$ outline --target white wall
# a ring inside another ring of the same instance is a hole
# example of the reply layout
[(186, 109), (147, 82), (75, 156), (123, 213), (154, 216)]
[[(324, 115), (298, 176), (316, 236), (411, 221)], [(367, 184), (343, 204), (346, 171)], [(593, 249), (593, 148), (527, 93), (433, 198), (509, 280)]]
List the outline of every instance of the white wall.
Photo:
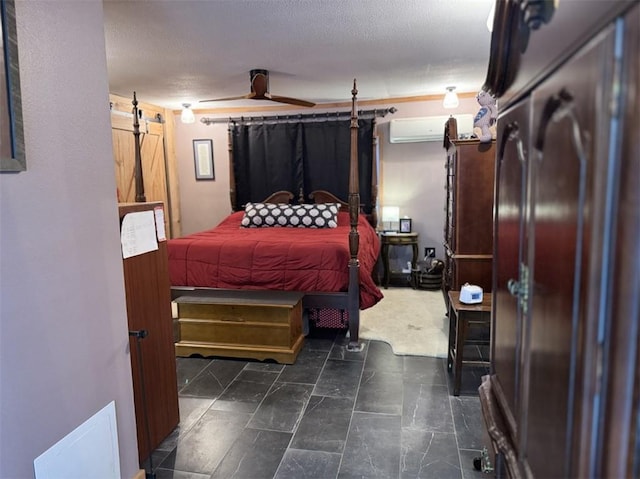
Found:
[[(192, 124), (182, 124), (179, 115), (175, 119), (175, 149), (176, 153), (180, 198), (180, 211), (182, 234), (185, 235), (211, 228), (216, 225), (231, 212), (229, 173), (227, 123), (206, 125), (200, 122), (201, 115), (196, 115), (196, 122)], [(193, 145), (193, 139), (213, 139), (214, 168), (215, 180), (195, 180)]]
[[(476, 114), (479, 106), (473, 96), (460, 99), (460, 107), (448, 111), (442, 107), (441, 100), (414, 102), (403, 102), (395, 104), (391, 101), (374, 105), (358, 106), (365, 110), (395, 106), (398, 112), (378, 119), (381, 159), (379, 183), (380, 187), (379, 203), (400, 206), (400, 215), (412, 217), (413, 230), (419, 233), (420, 258), (423, 254), (424, 247), (436, 247), (438, 258), (443, 258), (443, 241), (445, 194), (445, 153), (441, 141), (401, 144), (391, 144), (388, 140), (388, 123), (391, 119), (456, 114)], [(203, 125), (200, 120), (203, 116), (216, 117), (212, 114), (200, 114), (196, 111), (196, 123), (184, 125), (176, 116), (176, 151), (179, 172), (182, 233), (187, 234), (213, 227), (230, 212), (229, 189), (229, 171), (226, 124)], [(211, 138), (214, 143), (215, 182), (195, 182), (194, 174), (192, 139)], [(304, 112), (304, 109), (277, 113), (282, 114)], [(389, 252), (392, 258), (397, 253), (402, 256), (401, 252)], [(245, 117), (252, 113), (243, 113)]]
[(382, 156), (380, 181), (381, 185), (380, 204), (400, 206), (400, 216), (409, 216), (412, 220), (412, 229), (419, 233), (419, 254), (422, 259), (425, 247), (436, 247), (436, 258), (443, 258), (444, 224), (446, 156), (442, 140), (437, 141), (399, 144), (389, 144), (389, 123), (390, 119), (465, 114), (475, 115), (479, 106), (474, 98), (462, 98), (458, 108), (449, 110), (443, 108), (440, 100), (404, 103), (397, 104), (398, 112), (379, 120), (379, 130), (381, 138)]
[(33, 460), (114, 399), (116, 405), (122, 478), (131, 478), (138, 470), (137, 449), (128, 335), (111, 137), (102, 0), (68, 1), (16, 1), (17, 29), (26, 148), (27, 172), (0, 175), (0, 478), (34, 478)]

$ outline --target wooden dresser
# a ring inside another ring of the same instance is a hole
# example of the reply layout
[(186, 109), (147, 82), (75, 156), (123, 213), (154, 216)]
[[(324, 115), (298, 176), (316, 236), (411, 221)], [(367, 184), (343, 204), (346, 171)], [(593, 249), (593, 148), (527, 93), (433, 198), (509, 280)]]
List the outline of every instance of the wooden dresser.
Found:
[(476, 139), (458, 140), (456, 118), (450, 118), (445, 128), (445, 147), (447, 152), (446, 173), (446, 195), (444, 236), (445, 264), (443, 279), (443, 286), (445, 294), (450, 290), (459, 290), (464, 283), (474, 284), (482, 287), (485, 292), (491, 291), (492, 271), (493, 229), (493, 209), (495, 154), (495, 142), (483, 143)]
[[(176, 367), (171, 309), (171, 298), (166, 241), (161, 239), (157, 243), (157, 249), (123, 259), (123, 264), (128, 322), (130, 334), (130, 345), (139, 458), (142, 463), (149, 455), (174, 429), (179, 421)], [(119, 212), (121, 226), (126, 215), (133, 213), (149, 212), (153, 215), (157, 208), (163, 208), (163, 202), (150, 202), (146, 203), (120, 203)], [(131, 333), (135, 332), (146, 331), (145, 338), (139, 338)]]

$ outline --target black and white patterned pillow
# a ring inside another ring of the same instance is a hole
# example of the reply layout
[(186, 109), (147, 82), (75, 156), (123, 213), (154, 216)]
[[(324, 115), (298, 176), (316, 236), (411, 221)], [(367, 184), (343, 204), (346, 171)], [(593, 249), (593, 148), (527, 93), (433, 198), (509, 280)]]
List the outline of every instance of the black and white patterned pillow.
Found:
[(240, 226), (247, 227), (294, 227), (317, 228), (333, 228), (337, 227), (337, 218), (340, 205), (335, 203), (292, 205), (282, 203), (278, 204), (254, 203), (247, 203), (242, 221)]

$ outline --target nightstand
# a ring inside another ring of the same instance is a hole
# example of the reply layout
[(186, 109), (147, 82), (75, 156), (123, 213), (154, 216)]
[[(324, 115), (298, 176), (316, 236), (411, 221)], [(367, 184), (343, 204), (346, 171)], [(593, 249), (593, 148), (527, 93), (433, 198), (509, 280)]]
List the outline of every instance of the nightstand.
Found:
[[(412, 261), (412, 269), (414, 269), (418, 260), (418, 233), (401, 233), (384, 232), (380, 233), (381, 245), (381, 252), (384, 274), (382, 283), (387, 289), (391, 274), (389, 264), (389, 246), (411, 246), (413, 254)], [(410, 276), (411, 272), (407, 274)]]
[(460, 393), (462, 366), (479, 366), (487, 368), (491, 365), (487, 358), (469, 359), (464, 357), (464, 346), (470, 344), (489, 345), (488, 341), (482, 340), (468, 340), (468, 333), (471, 328), (482, 328), (490, 332), (492, 300), (491, 293), (483, 295), (483, 303), (473, 304), (466, 304), (459, 301), (460, 291), (448, 291), (449, 342), (447, 366), (449, 371), (453, 371), (453, 395), (457, 397)]

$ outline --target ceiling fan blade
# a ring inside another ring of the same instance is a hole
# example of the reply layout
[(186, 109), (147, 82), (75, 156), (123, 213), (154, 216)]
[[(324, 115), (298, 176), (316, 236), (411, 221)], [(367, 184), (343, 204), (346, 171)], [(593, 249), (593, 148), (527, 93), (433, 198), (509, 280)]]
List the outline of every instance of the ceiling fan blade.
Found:
[(304, 100), (293, 98), (274, 95), (268, 95), (268, 94), (264, 97), (272, 101), (289, 104), (306, 107), (311, 107), (315, 106), (315, 103)]
[(288, 97), (273, 95), (269, 94), (269, 72), (264, 69), (254, 69), (250, 71), (251, 91), (249, 94), (240, 96), (213, 99), (209, 100), (202, 100), (199, 102), (227, 101), (243, 99), (268, 100), (276, 102), (288, 104), (305, 107), (311, 107), (315, 106), (315, 103), (304, 100)]
[(213, 99), (205, 100), (200, 100), (201, 104), (203, 102), (226, 101), (229, 101), (243, 99), (251, 99), (255, 97), (255, 93), (250, 93), (245, 95), (239, 96), (230, 97)]

